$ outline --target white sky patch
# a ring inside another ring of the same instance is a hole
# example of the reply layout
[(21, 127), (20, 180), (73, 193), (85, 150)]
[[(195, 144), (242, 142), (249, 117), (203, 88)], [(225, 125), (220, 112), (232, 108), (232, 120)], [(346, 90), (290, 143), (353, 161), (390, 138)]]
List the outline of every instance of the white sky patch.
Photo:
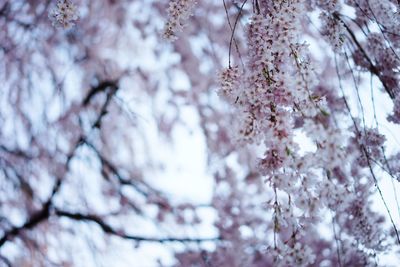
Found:
[(207, 164), (206, 160), (207, 152), (204, 139), (197, 126), (198, 122), (196, 113), (190, 108), (183, 108), (181, 111), (182, 118), (186, 124), (186, 126), (180, 125), (175, 127), (173, 131), (173, 137), (176, 142), (173, 146), (166, 145), (162, 138), (158, 138), (153, 141), (152, 145), (161, 161), (166, 163), (165, 168), (156, 175), (152, 180), (155, 186), (183, 201), (198, 203), (209, 203), (211, 199), (212, 177), (207, 175)]

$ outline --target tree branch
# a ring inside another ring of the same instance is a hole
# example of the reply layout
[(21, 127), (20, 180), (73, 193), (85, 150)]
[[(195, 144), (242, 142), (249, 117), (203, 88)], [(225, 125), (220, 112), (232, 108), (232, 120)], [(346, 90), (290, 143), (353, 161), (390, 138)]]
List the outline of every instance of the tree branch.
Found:
[(336, 11), (333, 15), (336, 19), (343, 23), (344, 26), (354, 43), (358, 48), (364, 57), (367, 61), (369, 65), (369, 68), (370, 72), (377, 76), (378, 78), (381, 82), (386, 92), (387, 92), (391, 99), (395, 99), (395, 95), (392, 90), (387, 84), (384, 80), (379, 70), (373, 63), (364, 49), (357, 39), (354, 33)]
[[(143, 185), (140, 183), (134, 180), (123, 177), (119, 172), (116, 166), (113, 165), (107, 158), (103, 156), (97, 148), (91, 143), (86, 140), (84, 141), (86, 145), (92, 149), (99, 159), (102, 165), (103, 165), (108, 168), (111, 172), (117, 178), (118, 182), (122, 185), (127, 185), (131, 186), (138, 192), (144, 196), (147, 197), (149, 196), (148, 187), (147, 185)], [(157, 194), (161, 194), (161, 192), (156, 192)]]
[(117, 82), (115, 81), (111, 81), (107, 80), (100, 83), (96, 86), (91, 88), (89, 92), (85, 98), (83, 102), (83, 106), (87, 106), (91, 100), (95, 95), (108, 89), (109, 89), (112, 91), (116, 91), (118, 87), (117, 86)]
[(116, 230), (113, 228), (99, 217), (95, 215), (76, 213), (72, 213), (65, 211), (60, 210), (56, 210), (55, 214), (59, 216), (69, 218), (73, 220), (82, 221), (87, 221), (95, 223), (106, 233), (126, 239), (137, 241), (156, 242), (162, 243), (169, 242), (195, 243), (221, 241), (221, 237), (207, 238), (186, 238), (168, 237), (162, 238), (146, 237), (126, 234)]
[[(2, 247), (7, 241), (12, 239), (19, 235), (21, 231), (28, 230), (33, 228), (43, 221), (48, 219), (50, 215), (50, 211), (52, 208), (52, 204), (54, 196), (56, 195), (62, 185), (63, 177), (57, 177), (51, 193), (48, 199), (43, 205), (41, 209), (28, 218), (28, 220), (21, 226), (15, 226), (8, 230), (4, 234), (0, 239), (0, 247)], [(96, 128), (100, 128), (102, 120), (107, 113), (107, 109), (110, 102), (114, 94), (117, 92), (118, 88), (116, 82), (105, 81), (105, 82), (99, 84), (106, 87), (110, 87), (112, 89), (108, 91), (106, 100), (101, 108), (100, 113), (95, 121), (92, 126), (92, 129)], [(75, 144), (71, 152), (67, 155), (67, 159), (65, 163), (66, 169), (67, 173), (69, 169), (70, 162), (74, 156), (77, 150), (81, 145), (85, 143), (84, 140), (86, 139), (84, 135), (82, 135)], [(85, 106), (85, 100), (90, 101), (91, 96), (98, 92), (98, 87), (96, 87), (97, 92), (88, 95), (83, 103)], [(93, 88), (91, 92), (94, 90)]]
[(0, 240), (0, 247), (6, 243), (9, 240), (19, 235), (21, 231), (31, 229), (37, 225), (41, 222), (47, 219), (48, 219), (50, 213), (50, 209), (52, 198), (51, 198), (43, 205), (42, 209), (32, 215), (22, 226), (17, 227), (13, 226), (10, 230), (6, 232)]

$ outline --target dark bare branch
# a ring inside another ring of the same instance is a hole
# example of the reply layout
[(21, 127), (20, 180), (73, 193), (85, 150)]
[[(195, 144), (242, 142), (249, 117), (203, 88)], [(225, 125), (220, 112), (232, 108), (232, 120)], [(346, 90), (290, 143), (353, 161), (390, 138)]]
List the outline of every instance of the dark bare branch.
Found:
[(56, 210), (55, 214), (62, 217), (66, 217), (74, 220), (81, 221), (87, 221), (95, 223), (106, 233), (117, 236), (122, 238), (136, 241), (153, 242), (163, 243), (170, 242), (192, 243), (211, 242), (221, 241), (221, 237), (203, 238), (190, 238), (168, 237), (160, 238), (139, 236), (137, 235), (132, 235), (126, 234), (116, 230), (102, 219), (98, 216), (94, 215), (77, 213), (72, 213), (65, 211), (60, 210)]

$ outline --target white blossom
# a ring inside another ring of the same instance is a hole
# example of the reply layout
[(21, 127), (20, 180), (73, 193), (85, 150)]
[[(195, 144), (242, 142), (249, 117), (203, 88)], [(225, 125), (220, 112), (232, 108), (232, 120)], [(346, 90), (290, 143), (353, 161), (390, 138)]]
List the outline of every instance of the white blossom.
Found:
[(57, 27), (61, 27), (65, 29), (68, 29), (75, 25), (75, 22), (78, 18), (78, 13), (76, 5), (74, 5), (71, 1), (67, 0), (58, 0), (56, 7), (53, 8), (49, 13), (49, 17), (52, 22), (53, 26)]

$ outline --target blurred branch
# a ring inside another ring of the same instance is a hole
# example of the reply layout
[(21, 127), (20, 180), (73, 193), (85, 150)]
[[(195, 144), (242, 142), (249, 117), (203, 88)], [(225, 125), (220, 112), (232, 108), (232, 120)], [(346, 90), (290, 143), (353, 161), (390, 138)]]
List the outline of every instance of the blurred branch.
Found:
[(107, 80), (100, 83), (96, 86), (91, 88), (91, 89), (85, 98), (83, 102), (83, 106), (87, 106), (93, 97), (98, 93), (107, 91), (107, 89), (111, 91), (116, 91), (118, 87), (117, 86), (117, 82), (115, 81), (109, 81)]
[[(102, 165), (109, 169), (113, 175), (117, 178), (119, 183), (122, 185), (128, 185), (133, 187), (133, 188), (144, 196), (146, 197), (150, 196), (148, 191), (149, 187), (148, 185), (142, 185), (142, 183), (140, 183), (131, 179), (128, 179), (122, 176), (119, 172), (116, 166), (113, 165), (107, 158), (102, 155), (100, 151), (91, 143), (86, 140), (85, 141), (88, 147), (89, 147), (94, 151), (96, 155), (99, 159)], [(144, 188), (146, 186), (147, 190)], [(157, 192), (155, 193), (159, 193), (161, 192)]]
[(0, 260), (5, 263), (7, 267), (12, 267), (12, 265), (10, 261), (5, 257), (1, 255), (0, 256)]
[[(0, 240), (0, 247), (6, 243), (6, 241), (7, 241), (19, 235), (21, 231), (31, 229), (37, 225), (41, 222), (47, 219), (48, 219), (52, 199), (54, 195), (52, 193), (52, 196), (46, 202), (43, 206), (42, 209), (32, 215), (22, 226), (16, 227), (12, 227), (10, 230), (6, 231), (6, 232)], [(58, 184), (57, 189), (59, 186)]]
[(336, 12), (332, 14), (336, 19), (343, 23), (344, 26), (354, 43), (360, 51), (369, 64), (369, 68), (370, 72), (377, 76), (378, 78), (381, 82), (386, 92), (387, 92), (391, 99), (392, 99), (396, 98), (392, 90), (387, 84), (381, 74), (378, 68), (375, 66), (370, 58), (367, 53), (359, 42), (354, 33), (341, 17), (341, 15)]
[[(23, 225), (19, 226), (15, 226), (10, 229), (4, 233), (0, 240), (0, 247), (2, 247), (7, 241), (12, 239), (19, 235), (21, 231), (28, 230), (33, 228), (43, 221), (49, 218), (52, 207), (54, 197), (58, 192), (62, 185), (63, 177), (57, 177), (56, 181), (52, 189), (51, 194), (48, 199), (43, 205), (41, 209), (31, 215)], [(92, 126), (92, 129), (96, 128), (100, 128), (102, 120), (107, 113), (107, 109), (110, 102), (112, 98), (118, 89), (116, 82), (105, 81), (101, 83), (98, 87), (92, 88), (85, 100), (89, 102), (92, 96), (98, 92), (99, 92), (100, 88), (106, 89), (107, 88), (111, 88), (107, 93), (107, 98), (102, 106), (99, 114)], [(68, 155), (66, 160), (65, 165), (66, 170), (64, 174), (68, 173), (69, 169), (70, 163), (79, 147), (83, 144), (85, 139), (85, 135), (81, 135), (77, 141)]]
[(4, 151), (5, 153), (10, 154), (14, 156), (23, 158), (27, 160), (33, 159), (33, 156), (30, 155), (21, 150), (17, 149), (18, 150), (12, 150), (3, 145), (0, 145), (0, 150)]
[(8, 11), (9, 13), (9, 7), (10, 7), (8, 2), (5, 2), (4, 5), (3, 4), (0, 10), (0, 16), (4, 16), (7, 15)]
[(78, 213), (72, 213), (60, 210), (56, 210), (56, 215), (69, 218), (73, 220), (82, 221), (88, 221), (96, 223), (104, 232), (113, 235), (126, 239), (138, 241), (155, 242), (163, 243), (168, 242), (196, 243), (214, 241), (218, 241), (222, 239), (220, 237), (208, 238), (182, 238), (170, 237), (160, 238), (146, 237), (134, 235), (129, 235), (116, 230), (113, 228), (99, 217), (95, 215), (84, 214)]

